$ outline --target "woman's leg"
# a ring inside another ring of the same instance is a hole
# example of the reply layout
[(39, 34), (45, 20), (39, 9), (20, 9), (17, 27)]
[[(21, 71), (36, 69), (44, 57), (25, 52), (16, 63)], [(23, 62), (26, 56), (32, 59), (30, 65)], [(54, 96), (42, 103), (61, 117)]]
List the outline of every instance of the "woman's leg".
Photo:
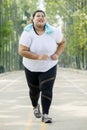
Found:
[(54, 67), (49, 70), (49, 71), (41, 73), (39, 76), (40, 84), (40, 89), (42, 93), (41, 92), (41, 97), (42, 109), (42, 113), (45, 114), (49, 114), (49, 111), (52, 100), (52, 95), (53, 95), (52, 91), (54, 83), (56, 76), (56, 68), (57, 68), (55, 65)]
[(29, 94), (33, 107), (35, 107), (39, 104), (38, 103), (40, 92), (39, 86), (38, 73), (36, 72), (32, 72), (27, 69), (27, 68), (23, 68), (25, 69), (25, 73), (27, 81), (29, 88)]

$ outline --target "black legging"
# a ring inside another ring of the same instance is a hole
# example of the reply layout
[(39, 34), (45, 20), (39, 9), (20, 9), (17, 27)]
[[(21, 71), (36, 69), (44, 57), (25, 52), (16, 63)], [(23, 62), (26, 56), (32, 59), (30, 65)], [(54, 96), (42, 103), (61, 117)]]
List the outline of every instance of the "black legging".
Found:
[(27, 69), (28, 68), (25, 68), (25, 72), (27, 81), (29, 88), (30, 91), (29, 92), (30, 97), (33, 107), (36, 107), (37, 106), (40, 94), (40, 90), (41, 92), (41, 96), (42, 112), (43, 114), (47, 114), (49, 113), (49, 109), (52, 101), (52, 92), (53, 86), (56, 76), (56, 69), (57, 67), (55, 66), (49, 70), (45, 72), (32, 72)]

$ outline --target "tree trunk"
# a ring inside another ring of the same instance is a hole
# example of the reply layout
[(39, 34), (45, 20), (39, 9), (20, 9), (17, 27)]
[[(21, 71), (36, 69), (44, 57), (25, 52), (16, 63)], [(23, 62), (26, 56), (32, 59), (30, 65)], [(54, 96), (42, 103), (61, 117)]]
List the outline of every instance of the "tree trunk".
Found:
[(80, 58), (79, 53), (77, 57), (76, 55), (76, 65), (77, 69), (81, 69), (80, 60)]
[(87, 70), (87, 50), (86, 53), (86, 65), (85, 69)]
[(82, 69), (86, 68), (85, 67), (84, 60), (84, 46), (82, 49)]

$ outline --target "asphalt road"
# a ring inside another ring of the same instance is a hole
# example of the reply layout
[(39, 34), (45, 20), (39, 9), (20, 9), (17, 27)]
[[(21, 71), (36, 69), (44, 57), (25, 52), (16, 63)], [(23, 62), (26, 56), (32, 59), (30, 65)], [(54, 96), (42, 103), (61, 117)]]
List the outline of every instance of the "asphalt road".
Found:
[(54, 87), (53, 93), (54, 93), (52, 105), (50, 111), (50, 115), (53, 119), (53, 123), (51, 124), (45, 124), (41, 122), (41, 119), (36, 119), (33, 114), (33, 111), (30, 100), (28, 96), (28, 88), (25, 77), (24, 72), (25, 71), (8, 72), (10, 73), (1, 74), (0, 77), (0, 130), (87, 130), (87, 72), (82, 71), (70, 70), (71, 69), (58, 68), (58, 71), (56, 81)]

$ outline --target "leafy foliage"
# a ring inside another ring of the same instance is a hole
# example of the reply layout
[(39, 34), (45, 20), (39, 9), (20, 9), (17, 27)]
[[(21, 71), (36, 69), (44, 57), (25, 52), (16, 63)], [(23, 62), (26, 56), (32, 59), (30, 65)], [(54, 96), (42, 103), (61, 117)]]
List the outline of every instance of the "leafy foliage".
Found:
[(2, 28), (0, 29), (0, 33), (3, 37), (3, 39), (6, 39), (4, 40), (8, 39), (8, 35), (9, 36), (12, 34), (13, 30), (13, 22), (10, 20), (2, 24)]
[[(58, 0), (60, 1), (54, 0), (55, 1), (49, 0), (45, 0), (46, 4), (46, 11), (48, 15), (48, 20), (53, 24), (57, 23), (58, 22), (60, 18), (62, 19), (64, 24), (63, 25), (64, 34), (67, 42), (66, 52), (64, 52), (64, 54), (61, 58), (60, 60), (65, 59), (70, 59), (66, 61), (65, 62), (66, 66), (67, 65), (71, 64), (71, 67), (73, 63), (75, 65), (78, 67), (80, 63), (83, 64), (83, 68), (85, 62), (85, 68), (87, 68), (87, 54), (86, 56), (87, 48), (87, 0), (81, 1), (83, 0)], [(57, 18), (58, 14), (60, 16), (58, 20)], [(78, 63), (76, 62), (80, 60), (80, 62)], [(57, 26), (59, 24), (56, 24), (56, 25)], [(86, 60), (83, 60), (84, 59)], [(64, 63), (64, 60), (63, 61)]]

